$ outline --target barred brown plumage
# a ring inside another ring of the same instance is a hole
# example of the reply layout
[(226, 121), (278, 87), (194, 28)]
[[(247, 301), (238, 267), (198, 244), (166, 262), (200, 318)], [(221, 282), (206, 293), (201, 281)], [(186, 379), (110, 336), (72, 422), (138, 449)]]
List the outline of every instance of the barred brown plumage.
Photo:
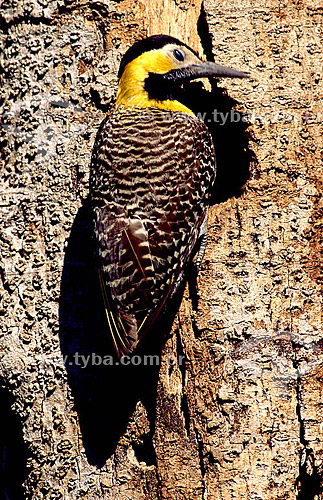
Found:
[[(167, 91), (167, 99), (153, 99), (145, 89), (147, 81), (152, 73), (160, 77), (181, 66), (180, 84), (183, 77), (183, 68), (189, 68), (191, 77), (193, 65), (198, 66), (199, 59), (189, 48), (172, 38), (161, 35), (139, 42), (141, 49), (132, 50), (134, 59), (126, 55), (121, 64), (122, 70), (119, 86), (119, 103), (117, 109), (104, 120), (99, 130), (93, 150), (90, 185), (100, 269), (100, 279), (109, 326), (118, 356), (132, 353), (141, 337), (153, 324), (170, 294), (177, 285), (199, 237), (201, 227), (206, 217), (211, 190), (215, 177), (215, 156), (212, 140), (206, 125), (181, 103), (169, 97), (171, 89)], [(171, 62), (166, 51), (173, 51), (177, 43), (189, 62)], [(163, 72), (157, 69), (163, 56), (165, 60), (169, 69)], [(196, 77), (201, 76), (201, 71), (197, 71)], [(243, 73), (232, 76), (247, 76)], [(136, 88), (128, 89), (129, 84)]]

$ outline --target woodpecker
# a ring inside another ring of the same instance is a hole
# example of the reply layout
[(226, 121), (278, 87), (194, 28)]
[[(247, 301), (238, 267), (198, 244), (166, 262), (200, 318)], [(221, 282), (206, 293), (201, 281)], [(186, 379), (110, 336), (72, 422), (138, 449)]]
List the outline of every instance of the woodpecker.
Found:
[(90, 193), (99, 266), (99, 275), (107, 321), (117, 356), (132, 354), (143, 336), (151, 329), (181, 281), (186, 266), (192, 259), (193, 253), (197, 254), (197, 266), (201, 260), (206, 241), (206, 225), (209, 201), (216, 174), (216, 164), (213, 143), (207, 127), (180, 99), (180, 88), (185, 82), (204, 77), (249, 77), (245, 73), (210, 62), (203, 62), (195, 51), (177, 39), (166, 35), (155, 35), (136, 42), (123, 56), (118, 74), (119, 82), (115, 109), (104, 119), (97, 134), (92, 155), (90, 179)]

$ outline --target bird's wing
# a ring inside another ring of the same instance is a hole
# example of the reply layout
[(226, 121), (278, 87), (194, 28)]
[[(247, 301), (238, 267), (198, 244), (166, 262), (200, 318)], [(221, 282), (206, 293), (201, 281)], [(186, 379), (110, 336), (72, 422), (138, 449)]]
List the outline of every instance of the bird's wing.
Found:
[(148, 239), (148, 233), (141, 219), (137, 218), (127, 219), (118, 222), (112, 217), (111, 221), (106, 223), (107, 228), (113, 228), (109, 239), (109, 229), (104, 234), (104, 238), (110, 241), (109, 258), (102, 259), (99, 271), (100, 283), (107, 317), (115, 349), (118, 355), (128, 354), (134, 350), (137, 344), (141, 330), (147, 318), (147, 305), (152, 299), (152, 294), (155, 284), (155, 276)]
[(168, 117), (169, 123), (160, 120), (160, 111), (150, 124), (148, 119), (138, 124), (138, 116), (128, 116), (121, 122), (106, 121), (99, 131), (92, 163), (91, 178), (91, 191), (100, 266), (100, 279), (107, 316), (116, 351), (119, 356), (132, 352), (143, 334), (152, 326), (190, 257), (198, 236), (200, 226), (205, 216), (210, 185), (215, 171), (213, 144), (205, 125), (194, 118), (176, 121), (173, 116)]

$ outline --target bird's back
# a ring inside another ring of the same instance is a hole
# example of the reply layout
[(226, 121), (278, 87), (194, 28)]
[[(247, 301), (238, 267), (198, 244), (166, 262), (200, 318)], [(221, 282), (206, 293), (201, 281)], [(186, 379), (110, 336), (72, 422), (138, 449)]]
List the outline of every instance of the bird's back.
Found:
[(101, 272), (101, 283), (103, 287), (108, 318), (118, 354), (131, 352), (148, 323), (155, 319), (189, 258), (199, 233), (199, 228), (205, 216), (211, 187), (215, 176), (215, 164), (212, 140), (203, 122), (187, 113), (157, 109), (142, 109), (129, 108), (112, 113), (102, 124), (98, 133), (92, 159), (91, 178), (91, 192)]

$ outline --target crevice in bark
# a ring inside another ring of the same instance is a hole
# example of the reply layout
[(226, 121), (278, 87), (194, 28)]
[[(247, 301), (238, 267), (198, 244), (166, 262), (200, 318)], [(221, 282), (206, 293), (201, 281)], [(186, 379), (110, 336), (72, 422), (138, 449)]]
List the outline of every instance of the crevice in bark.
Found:
[[(305, 427), (301, 412), (301, 380), (298, 368), (298, 365), (295, 353), (295, 357), (293, 361), (293, 365), (297, 373), (296, 394), (297, 403), (296, 408), (296, 412), (298, 419), (300, 431), (299, 432), (299, 436), (300, 442), (304, 448), (305, 459), (304, 456), (300, 458), (299, 469), (299, 475), (296, 481), (297, 491), (298, 489), (297, 500), (315, 500), (318, 496), (321, 490), (321, 486), (323, 479), (319, 474), (315, 465), (315, 458), (314, 451), (309, 446), (309, 444), (305, 437)], [(293, 351), (296, 353), (296, 345), (292, 340)]]
[(181, 410), (183, 414), (185, 430), (188, 438), (189, 438), (191, 434), (190, 417), (188, 401), (185, 392), (186, 367), (185, 362), (185, 356), (182, 345), (178, 329), (176, 333), (177, 339), (177, 360), (180, 372), (181, 372), (182, 384)]
[(5, 389), (0, 389), (1, 424), (0, 439), (0, 498), (7, 499), (21, 500), (25, 499), (24, 494), (23, 483), (27, 475), (26, 467), (27, 457), (27, 447), (23, 440), (22, 428), (21, 423), (18, 417), (13, 411), (11, 407), (13, 403), (13, 398)]
[(12, 294), (12, 290), (11, 288), (8, 284), (5, 277), (3, 269), (0, 266), (0, 277), (2, 284), (3, 287), (5, 291), (7, 291), (10, 295)]
[(205, 476), (205, 469), (203, 453), (203, 443), (198, 439), (198, 435), (196, 429), (195, 430), (196, 438), (198, 447), (198, 451), (200, 467), (202, 478)]
[(206, 12), (204, 6), (204, 1), (201, 5), (200, 15), (197, 24), (197, 30), (206, 59), (210, 61), (214, 61), (213, 49), (212, 44), (212, 35), (209, 29)]
[(191, 300), (192, 306), (193, 311), (197, 311), (198, 307), (198, 291), (197, 276), (197, 272), (195, 267), (193, 263), (192, 264), (188, 266), (187, 273), (187, 279), (189, 290), (189, 295)]
[(304, 423), (301, 416), (300, 397), (300, 383), (299, 374), (297, 377), (296, 393), (297, 397), (296, 413), (298, 418), (300, 429), (300, 441), (303, 445), (306, 448), (308, 444), (306, 440), (305, 439), (305, 434)]
[[(195, 319), (195, 316), (192, 316), (191, 321), (192, 328), (194, 336), (197, 339), (202, 335), (203, 331), (203, 329), (200, 329), (197, 325), (197, 323)], [(195, 311), (197, 311), (198, 310), (197, 305)]]
[(181, 410), (183, 414), (184, 419), (184, 423), (186, 431), (187, 437), (191, 436), (190, 435), (190, 420), (189, 409), (187, 400), (187, 396), (184, 394), (181, 399)]
[(182, 378), (182, 387), (184, 391), (185, 383), (186, 367), (185, 363), (186, 361), (185, 356), (178, 329), (177, 329), (176, 333), (177, 339), (177, 355), (178, 363)]
[(106, 103), (108, 104), (102, 103), (101, 97), (99, 93), (96, 89), (90, 88), (90, 92), (91, 100), (95, 107), (105, 113), (108, 113), (109, 109), (111, 109), (111, 102)]
[(299, 476), (297, 480), (298, 491), (297, 500), (316, 500), (321, 492), (322, 477), (318, 474), (317, 469), (315, 465), (315, 460), (314, 453), (312, 449), (305, 449), (306, 457), (304, 463), (300, 464), (299, 471)]
[(154, 446), (153, 445), (152, 437), (151, 433), (145, 435), (141, 438), (141, 442), (137, 443), (131, 443), (138, 462), (144, 462), (147, 466), (152, 465), (156, 466), (157, 464)]

